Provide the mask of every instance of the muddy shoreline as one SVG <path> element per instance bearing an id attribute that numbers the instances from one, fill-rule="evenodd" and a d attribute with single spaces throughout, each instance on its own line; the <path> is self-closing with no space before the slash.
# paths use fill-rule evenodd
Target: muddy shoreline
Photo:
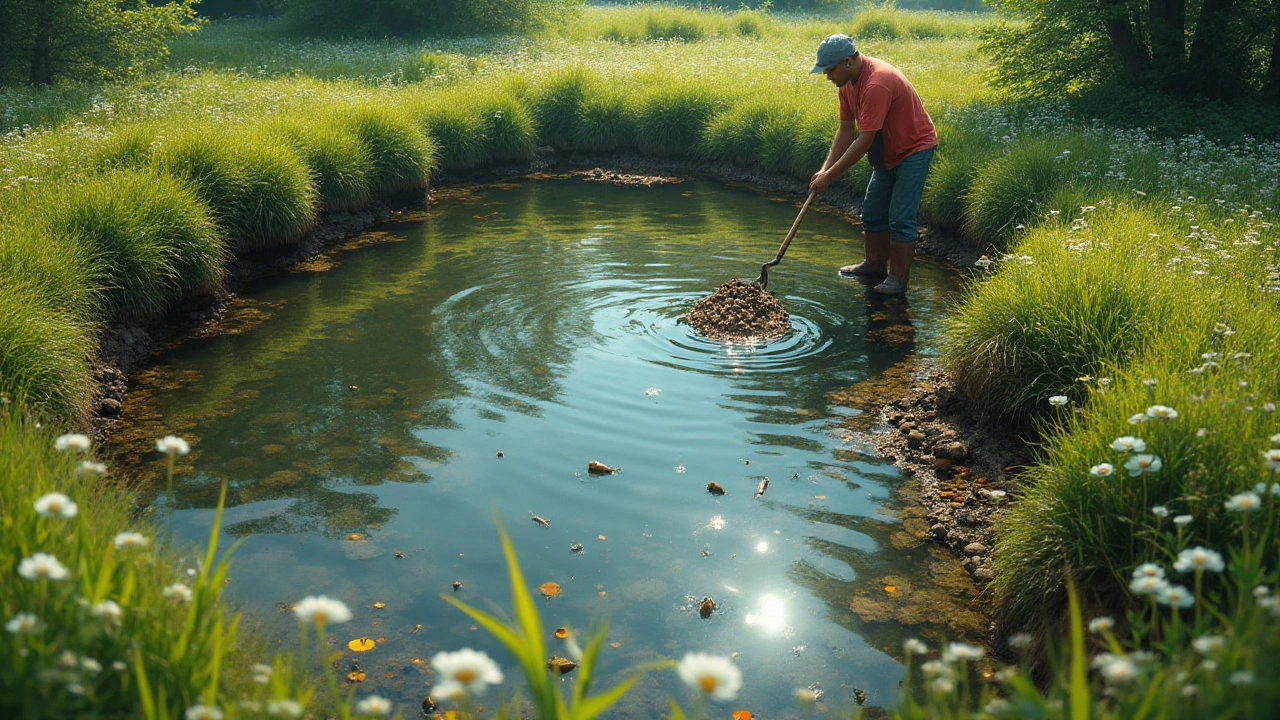
<path id="1" fill-rule="evenodd" d="M 913 537 L 947 549 L 962 565 L 979 588 L 989 581 L 993 526 L 1014 494 L 1017 470 L 1032 460 L 1026 443 L 990 420 L 965 400 L 937 365 L 921 362 L 906 381 L 858 399 L 876 451 L 908 475 L 899 499 L 904 502 L 903 519 Z M 189 298 L 168 314 L 143 325 L 114 325 L 104 332 L 94 370 L 99 384 L 90 431 L 97 441 L 108 440 L 127 393 L 129 376 L 145 367 L 152 356 L 196 334 L 215 333 L 236 293 L 250 283 L 273 273 L 305 268 L 309 263 L 324 262 L 323 255 L 367 244 L 353 238 L 379 222 L 422 210 L 435 190 L 520 177 L 576 179 L 639 186 L 678 182 L 680 174 L 695 173 L 725 182 L 796 197 L 797 206 L 807 192 L 807 183 L 788 176 L 744 168 L 725 162 L 664 158 L 627 154 L 596 156 L 555 153 L 542 148 L 530 163 L 499 167 L 466 174 L 445 174 L 435 179 L 428 190 L 384 198 L 360 212 L 325 214 L 299 244 L 235 259 L 229 268 L 224 290 L 215 296 Z M 959 269 L 971 268 L 982 253 L 955 235 L 922 229 L 917 251 Z M 861 198 L 845 188 L 832 187 L 813 204 L 815 210 L 840 215 L 856 226 Z"/>

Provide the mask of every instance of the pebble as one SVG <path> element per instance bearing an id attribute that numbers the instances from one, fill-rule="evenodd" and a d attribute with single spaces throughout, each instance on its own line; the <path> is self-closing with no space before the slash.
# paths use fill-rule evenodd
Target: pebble
<path id="1" fill-rule="evenodd" d="M 989 550 L 986 546 L 981 543 L 976 542 L 968 544 L 964 549 L 965 556 L 982 556 L 987 554 Z"/>
<path id="2" fill-rule="evenodd" d="M 983 582 L 989 582 L 993 580 L 995 576 L 994 571 L 988 568 L 980 567 L 973 571 L 972 576 L 975 580 Z"/>

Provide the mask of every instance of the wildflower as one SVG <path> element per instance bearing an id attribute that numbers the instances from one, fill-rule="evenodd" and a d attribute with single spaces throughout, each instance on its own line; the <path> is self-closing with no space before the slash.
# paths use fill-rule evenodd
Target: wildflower
<path id="1" fill-rule="evenodd" d="M 1262 496 L 1269 494 L 1274 495 L 1280 495 L 1280 483 L 1259 483 L 1254 486 L 1254 491 L 1257 495 Z"/>
<path id="2" fill-rule="evenodd" d="M 1154 388 L 1158 383 L 1157 379 L 1152 378 L 1149 378 L 1142 380 L 1142 384 L 1148 388 Z"/>
<path id="3" fill-rule="evenodd" d="M 1181 688 L 1180 694 L 1185 697 L 1192 697 L 1198 694 L 1199 690 L 1198 686 L 1194 684 L 1188 684 Z"/>
<path id="4" fill-rule="evenodd" d="M 1104 388 L 1108 387 L 1111 383 L 1111 379 L 1104 377 L 1098 379 L 1098 385 Z"/>
<path id="5" fill-rule="evenodd" d="M 74 433 L 59 436 L 55 441 L 55 449 L 59 451 L 66 451 L 70 450 L 78 452 L 87 452 L 90 448 L 90 440 L 87 435 Z"/>
<path id="6" fill-rule="evenodd" d="M 1090 467 L 1090 475 L 1097 477 L 1110 477 L 1114 472 L 1114 466 L 1106 462 Z"/>
<path id="7" fill-rule="evenodd" d="M 36 615 L 29 613 L 21 612 L 16 614 L 6 623 L 5 627 L 8 632 L 12 634 L 33 634 L 41 630 L 42 624 Z"/>
<path id="8" fill-rule="evenodd" d="M 1148 577 L 1152 577 L 1164 579 L 1165 573 L 1162 567 L 1154 563 L 1147 562 L 1137 567 L 1133 572 L 1133 578 Z"/>
<path id="9" fill-rule="evenodd" d="M 939 693 L 944 694 L 949 694 L 955 691 L 956 685 L 955 679 L 951 677 L 938 677 L 929 682 L 930 688 Z"/>
<path id="10" fill-rule="evenodd" d="M 1117 655 L 1101 666 L 1100 673 L 1107 682 L 1114 685 L 1128 684 L 1136 679 L 1139 673 L 1138 665 L 1130 658 Z"/>
<path id="11" fill-rule="evenodd" d="M 34 504 L 35 511 L 42 517 L 54 517 L 67 519 L 75 517 L 78 513 L 78 505 L 69 499 L 64 493 L 48 493 L 37 499 Z"/>
<path id="12" fill-rule="evenodd" d="M 1049 402 L 1052 406 L 1059 407 L 1067 405 L 1070 402 L 1068 397 L 1064 395 L 1058 395 L 1049 397 Z"/>
<path id="13" fill-rule="evenodd" d="M 684 682 L 717 700 L 730 700 L 735 697 L 742 684 L 741 672 L 728 658 L 699 653 L 688 653 L 677 666 L 677 673 Z"/>
<path id="14" fill-rule="evenodd" d="M 162 596 L 168 599 L 173 599 L 179 602 L 189 602 L 193 599 L 193 594 L 190 588 L 186 585 L 182 583 L 175 583 L 165 587 L 162 591 Z"/>
<path id="15" fill-rule="evenodd" d="M 933 660 L 922 664 L 921 670 L 925 677 L 931 678 L 954 677 L 954 672 L 951 667 L 939 660 Z"/>
<path id="16" fill-rule="evenodd" d="M 113 541 L 114 547 L 118 549 L 125 548 L 136 548 L 145 547 L 148 543 L 148 539 L 139 533 L 133 532 L 121 532 L 116 535 Z"/>
<path id="17" fill-rule="evenodd" d="M 1277 433 L 1269 438 L 1270 442 L 1273 444 L 1280 445 L 1280 433 Z"/>
<path id="18" fill-rule="evenodd" d="M 1111 444 L 1111 448 L 1118 452 L 1136 452 L 1140 453 L 1146 450 L 1146 444 L 1142 439 L 1131 436 L 1123 436 L 1115 439 Z"/>
<path id="19" fill-rule="evenodd" d="M 904 641 L 903 646 L 905 651 L 910 654 L 922 654 L 926 653 L 928 649 L 927 645 L 918 639 L 914 638 L 910 638 Z"/>
<path id="20" fill-rule="evenodd" d="M 296 616 L 303 622 L 313 622 L 324 625 L 330 623 L 338 624 L 349 621 L 353 615 L 343 602 L 323 596 L 309 596 L 296 603 L 294 610 Z"/>
<path id="21" fill-rule="evenodd" d="M 1217 551 L 1198 546 L 1194 548 L 1185 549 L 1180 552 L 1173 567 L 1180 573 L 1196 571 L 1222 572 L 1225 566 L 1222 556 Z"/>
<path id="22" fill-rule="evenodd" d="M 256 663 L 251 668 L 254 682 L 261 684 L 269 683 L 273 670 L 272 666 L 261 663 Z"/>
<path id="23" fill-rule="evenodd" d="M 91 607 L 90 612 L 93 616 L 103 618 L 108 624 L 121 622 L 123 615 L 122 608 L 115 602 L 111 600 L 104 600 Z"/>
<path id="24" fill-rule="evenodd" d="M 1245 492 L 1233 496 L 1223 504 L 1228 511 L 1235 512 L 1251 512 L 1260 508 L 1262 502 L 1260 497 L 1256 494 L 1252 492 Z"/>
<path id="25" fill-rule="evenodd" d="M 57 660 L 58 664 L 65 668 L 74 670 L 79 667 L 80 660 L 72 650 L 65 650 L 61 653 L 60 653 Z"/>
<path id="26" fill-rule="evenodd" d="M 103 476 L 107 474 L 107 469 L 104 464 L 86 460 L 81 463 L 76 467 L 79 474 Z"/>
<path id="27" fill-rule="evenodd" d="M 72 681 L 66 685 L 66 689 L 69 694 L 80 696 L 85 694 L 86 691 L 82 683 Z"/>
<path id="28" fill-rule="evenodd" d="M 94 674 L 101 672 L 102 668 L 101 664 L 96 659 L 89 657 L 84 657 L 80 659 L 80 668 L 89 673 Z"/>
<path id="29" fill-rule="evenodd" d="M 433 690 L 434 694 L 444 697 L 451 697 L 464 693 L 477 694 L 483 691 L 487 685 L 503 682 L 503 676 L 497 664 L 484 653 L 467 648 L 453 653 L 440 652 L 433 657 L 432 664 L 441 680 Z M 732 692 L 736 693 L 736 686 Z"/>
<path id="30" fill-rule="evenodd" d="M 267 701 L 266 710 L 268 716 L 285 718 L 288 720 L 295 720 L 303 715 L 304 709 L 302 704 L 296 700 L 290 699 L 279 699 Z M 386 713 L 365 712 L 361 714 L 384 714 Z"/>
<path id="31" fill-rule="evenodd" d="M 1254 674 L 1250 671 L 1246 670 L 1241 670 L 1232 673 L 1229 677 L 1229 681 L 1231 684 L 1239 686 L 1251 684 L 1254 682 L 1255 678 Z"/>
<path id="32" fill-rule="evenodd" d="M 1154 473 L 1159 472 L 1162 467 L 1162 460 L 1157 456 L 1149 454 L 1139 454 L 1130 458 L 1124 465 L 1131 477 L 1139 476 L 1145 473 Z"/>
<path id="33" fill-rule="evenodd" d="M 115 660 L 111 666 L 113 670 L 121 672 L 125 671 L 128 667 L 126 663 L 119 660 Z"/>
<path id="34" fill-rule="evenodd" d="M 46 553 L 37 553 L 24 559 L 18 565 L 18 573 L 23 577 L 30 580 L 44 579 L 59 580 L 66 578 L 68 571 L 54 556 Z"/>
<path id="35" fill-rule="evenodd" d="M 1205 659 L 1199 665 L 1200 669 L 1206 672 L 1211 673 L 1217 669 L 1218 665 L 1217 660 Z"/>
<path id="36" fill-rule="evenodd" d="M 1151 576 L 1142 576 L 1133 578 L 1129 586 L 1131 592 L 1138 595 L 1157 595 L 1162 592 L 1168 587 L 1168 583 L 1162 578 Z"/>
<path id="37" fill-rule="evenodd" d="M 1179 608 L 1187 608 L 1192 607 L 1195 603 L 1195 599 L 1189 590 L 1182 586 L 1172 585 L 1167 585 L 1157 596 L 1157 602 L 1164 605 Z"/>
<path id="38" fill-rule="evenodd" d="M 223 720 L 224 714 L 219 707 L 201 704 L 198 704 L 191 707 L 186 711 L 185 716 L 186 720 Z"/>
<path id="39" fill-rule="evenodd" d="M 1178 526 L 1184 526 L 1189 524 L 1194 521 L 1194 516 L 1185 514 L 1183 515 L 1174 516 L 1173 523 Z"/>
<path id="40" fill-rule="evenodd" d="M 1160 505 L 1152 506 L 1151 510 L 1152 514 L 1158 517 L 1163 518 L 1169 516 L 1169 511 L 1166 506 Z"/>
<path id="41" fill-rule="evenodd" d="M 1253 589 L 1252 593 L 1255 598 L 1262 598 L 1270 595 L 1272 593 L 1270 586 L 1260 585 Z"/>
<path id="42" fill-rule="evenodd" d="M 1162 405 L 1152 405 L 1144 412 L 1147 416 L 1153 419 L 1176 419 L 1179 413 L 1174 409 L 1170 407 Z"/>
<path id="43" fill-rule="evenodd" d="M 959 642 L 953 642 L 948 645 L 943 654 L 943 659 L 945 662 L 966 661 L 976 661 L 982 659 L 985 655 L 985 650 L 981 647 Z"/>
<path id="44" fill-rule="evenodd" d="M 174 455 L 187 455 L 190 451 L 190 447 L 187 441 L 182 438 L 173 435 L 169 435 L 157 440 L 155 447 L 158 452 Z"/>
<path id="45" fill-rule="evenodd" d="M 1208 436 L 1211 431 L 1206 427 L 1200 427 L 1196 432 L 1196 436 L 1199 438 L 1203 438 Z"/>
<path id="46" fill-rule="evenodd" d="M 1269 470 L 1280 473 L 1280 449 L 1273 448 L 1265 452 L 1264 455 L 1266 465 Z"/>
<path id="47" fill-rule="evenodd" d="M 1102 616 L 1093 619 L 1089 622 L 1088 627 L 1089 632 L 1098 634 L 1112 630 L 1114 626 L 1114 619 L 1108 616 Z"/>
<path id="48" fill-rule="evenodd" d="M 1204 655 L 1210 654 L 1224 647 L 1226 642 L 1226 637 L 1219 635 L 1203 635 L 1192 640 L 1192 645 L 1196 651 Z"/>
<path id="49" fill-rule="evenodd" d="M 1133 415 L 1128 418 L 1128 424 L 1135 425 L 1147 422 L 1150 418 L 1144 413 L 1138 413 Z"/>
<path id="50" fill-rule="evenodd" d="M 1008 638 L 1008 645 L 1018 651 L 1024 650 L 1031 645 L 1034 639 L 1031 634 L 1023 632 L 1014 634 Z"/>

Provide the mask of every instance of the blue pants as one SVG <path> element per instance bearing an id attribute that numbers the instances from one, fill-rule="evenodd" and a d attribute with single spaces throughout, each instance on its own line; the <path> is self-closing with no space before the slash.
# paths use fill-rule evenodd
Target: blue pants
<path id="1" fill-rule="evenodd" d="M 892 170 L 874 169 L 865 194 L 862 211 L 864 230 L 868 232 L 891 232 L 891 240 L 896 243 L 914 243 L 918 235 L 918 213 L 926 177 L 936 148 L 930 148 L 912 153 Z"/>

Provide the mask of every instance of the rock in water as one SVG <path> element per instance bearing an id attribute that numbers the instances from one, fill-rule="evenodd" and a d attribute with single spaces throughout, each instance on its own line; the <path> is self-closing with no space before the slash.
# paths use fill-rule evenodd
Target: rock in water
<path id="1" fill-rule="evenodd" d="M 687 321 L 698 333 L 715 340 L 738 340 L 775 338 L 786 334 L 790 329 L 790 315 L 772 295 L 750 283 L 735 279 L 721 285 L 714 294 L 698 301 L 686 316 Z"/>

